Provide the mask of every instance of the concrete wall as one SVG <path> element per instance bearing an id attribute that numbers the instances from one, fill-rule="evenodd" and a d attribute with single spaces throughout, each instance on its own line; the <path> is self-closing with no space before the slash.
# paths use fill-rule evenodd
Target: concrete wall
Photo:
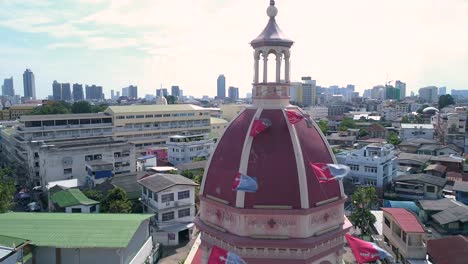
<path id="1" fill-rule="evenodd" d="M 82 205 L 66 207 L 65 210 L 66 213 L 72 213 L 72 209 L 78 208 L 81 209 L 81 213 L 99 213 L 99 204 L 96 204 L 96 210 L 95 212 L 91 212 L 90 210 L 93 205 L 88 206 L 84 205 Z"/>
<path id="2" fill-rule="evenodd" d="M 149 220 L 146 220 L 142 222 L 142 223 L 135 233 L 132 239 L 127 247 L 122 251 L 123 253 L 124 258 L 124 263 L 129 263 L 136 254 L 145 243 L 149 236 L 150 236 L 149 229 Z"/>

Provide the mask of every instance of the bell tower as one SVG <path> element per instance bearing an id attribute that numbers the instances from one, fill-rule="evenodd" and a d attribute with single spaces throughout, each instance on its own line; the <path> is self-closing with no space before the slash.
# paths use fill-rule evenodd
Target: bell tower
<path id="1" fill-rule="evenodd" d="M 250 43 L 254 50 L 254 67 L 253 96 L 254 104 L 279 104 L 285 106 L 289 105 L 290 62 L 290 49 L 294 42 L 286 37 L 279 27 L 276 21 L 276 17 L 278 13 L 278 9 L 275 5 L 275 1 L 271 0 L 270 5 L 267 9 L 267 14 L 269 18 L 268 24 L 259 36 Z M 275 56 L 275 72 L 274 76 L 268 76 L 269 68 L 268 58 L 271 53 Z M 262 74 L 259 73 L 262 69 Z"/>

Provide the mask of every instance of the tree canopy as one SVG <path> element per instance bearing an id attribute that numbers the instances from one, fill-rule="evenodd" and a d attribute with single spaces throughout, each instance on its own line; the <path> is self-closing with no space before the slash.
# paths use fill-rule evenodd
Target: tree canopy
<path id="1" fill-rule="evenodd" d="M 395 132 L 392 132 L 388 137 L 387 139 L 388 143 L 389 143 L 396 146 L 398 145 L 402 142 L 401 140 Z"/>
<path id="2" fill-rule="evenodd" d="M 440 95 L 438 103 L 439 109 L 441 109 L 445 107 L 450 105 L 454 105 L 455 103 L 454 98 L 449 94 L 445 94 L 447 95 Z"/>
<path id="3" fill-rule="evenodd" d="M 15 191 L 15 185 L 13 180 L 10 176 L 11 170 L 8 168 L 3 168 L 5 169 L 0 169 L 0 213 L 3 213 L 8 212 L 11 208 L 13 204 L 13 198 Z"/>
<path id="4" fill-rule="evenodd" d="M 372 207 L 376 205 L 377 199 L 377 195 L 375 187 L 360 187 L 353 193 L 352 198 L 352 202 L 354 206 L 355 210 L 350 216 L 350 220 L 353 225 L 361 231 L 361 236 L 371 236 L 371 226 L 376 222 L 376 218 L 371 212 Z"/>
<path id="5" fill-rule="evenodd" d="M 319 122 L 317 123 L 319 127 L 323 134 L 327 134 L 327 133 L 329 130 L 328 121 L 326 120 L 319 120 L 321 121 L 317 121 Z"/>
<path id="6" fill-rule="evenodd" d="M 170 95 L 165 96 L 166 99 L 168 104 L 176 104 L 177 102 L 177 97 Z"/>
<path id="7" fill-rule="evenodd" d="M 116 187 L 107 193 L 107 194 L 103 199 L 101 203 L 101 212 L 104 213 L 131 213 L 132 211 L 132 204 L 128 199 L 126 192 L 121 188 L 120 187 Z"/>
<path id="8" fill-rule="evenodd" d="M 345 117 L 341 122 L 339 128 L 340 131 L 345 131 L 349 129 L 355 129 L 357 126 L 355 121 L 351 118 Z"/>
<path id="9" fill-rule="evenodd" d="M 33 115 L 40 115 L 63 114 L 68 114 L 72 113 L 76 114 L 83 113 L 95 113 L 102 112 L 109 106 L 105 104 L 97 105 L 93 105 L 86 101 L 77 102 L 70 104 L 64 101 L 54 101 L 54 102 L 37 107 L 30 113 Z"/>

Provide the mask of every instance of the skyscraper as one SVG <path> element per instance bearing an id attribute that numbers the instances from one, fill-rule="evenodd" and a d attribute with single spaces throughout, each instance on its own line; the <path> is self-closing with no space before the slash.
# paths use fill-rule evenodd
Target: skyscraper
<path id="1" fill-rule="evenodd" d="M 128 87 L 124 87 L 126 88 L 122 88 L 122 96 L 127 97 L 129 96 L 129 91 Z"/>
<path id="2" fill-rule="evenodd" d="M 217 99 L 225 99 L 226 97 L 226 79 L 224 75 L 222 74 L 218 76 L 217 83 Z"/>
<path id="3" fill-rule="evenodd" d="M 446 87 L 440 87 L 439 90 L 438 96 L 439 94 L 439 96 L 446 95 L 447 94 Z"/>
<path id="4" fill-rule="evenodd" d="M 70 83 L 63 83 L 61 84 L 62 96 L 62 100 L 66 101 L 70 101 L 72 100 L 71 89 Z"/>
<path id="5" fill-rule="evenodd" d="M 420 88 L 419 91 L 419 97 L 423 102 L 434 103 L 438 102 L 438 88 L 434 86 L 430 86 L 428 87 Z"/>
<path id="6" fill-rule="evenodd" d="M 60 83 L 55 80 L 52 85 L 53 90 L 53 94 L 52 96 L 53 100 L 58 101 L 62 100 L 62 92 L 61 83 Z"/>
<path id="7" fill-rule="evenodd" d="M 111 99 L 113 100 L 115 96 L 115 94 L 113 93 L 115 93 L 113 89 L 111 91 Z"/>
<path id="8" fill-rule="evenodd" d="M 168 89 L 166 88 L 161 88 L 163 89 L 158 89 L 156 90 L 156 94 L 157 98 L 159 96 L 163 96 L 165 97 L 169 95 L 168 93 Z"/>
<path id="9" fill-rule="evenodd" d="M 178 86 L 172 86 L 171 89 L 171 95 L 175 97 L 179 97 L 181 96 L 180 91 L 180 87 Z"/>
<path id="10" fill-rule="evenodd" d="M 35 83 L 35 79 L 34 74 L 30 69 L 26 69 L 23 75 L 24 95 L 24 97 L 29 98 L 36 99 Z"/>
<path id="11" fill-rule="evenodd" d="M 73 100 L 76 101 L 80 101 L 84 100 L 83 85 L 81 84 L 76 83 L 74 84 L 73 85 Z"/>
<path id="12" fill-rule="evenodd" d="M 16 95 L 14 94 L 13 77 L 5 79 L 4 78 L 4 82 L 2 86 L 2 95 L 5 96 L 12 96 Z"/>
<path id="13" fill-rule="evenodd" d="M 400 89 L 400 99 L 402 100 L 406 98 L 406 83 L 402 82 L 398 80 L 395 83 L 395 88 Z"/>
<path id="14" fill-rule="evenodd" d="M 317 102 L 316 81 L 314 79 L 313 81 L 311 77 L 302 77 L 303 97 L 303 102 L 302 102 L 304 106 L 313 106 L 317 104 Z"/>
<path id="15" fill-rule="evenodd" d="M 103 94 L 103 90 L 102 86 L 91 85 L 87 85 L 85 86 L 86 94 L 86 99 L 89 100 L 100 100 L 104 99 Z"/>
<path id="16" fill-rule="evenodd" d="M 239 99 L 239 88 L 233 87 L 229 87 L 228 93 L 229 99 L 234 101 Z"/>
<path id="17" fill-rule="evenodd" d="M 127 87 L 128 89 L 128 96 L 129 98 L 138 99 L 138 87 L 133 85 L 129 85 L 131 86 Z"/>

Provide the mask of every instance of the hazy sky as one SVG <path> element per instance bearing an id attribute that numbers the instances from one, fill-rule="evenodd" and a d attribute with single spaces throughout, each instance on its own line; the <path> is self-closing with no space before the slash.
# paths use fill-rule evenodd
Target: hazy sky
<path id="1" fill-rule="evenodd" d="M 253 53 L 249 44 L 263 29 L 267 22 L 266 9 L 270 0 L 0 0 L 0 78 L 14 77 L 16 91 L 23 95 L 22 74 L 25 68 L 31 68 L 36 75 L 36 88 L 39 98 L 51 94 L 53 81 L 103 85 L 107 97 L 112 89 L 118 90 L 131 84 L 138 84 L 140 97 L 154 92 L 161 86 L 180 85 L 186 95 L 215 95 L 217 75 L 223 73 L 227 78 L 227 85 L 239 87 L 242 97 L 250 90 L 253 73 Z M 407 82 L 409 92 L 428 85 L 446 86 L 450 89 L 468 89 L 468 0 L 276 0 L 279 11 L 277 21 L 287 36 L 296 42 L 292 50 L 292 79 L 297 80 L 306 75 L 314 78 L 320 86 L 355 84 L 359 92 L 390 80 L 401 80 Z"/>

